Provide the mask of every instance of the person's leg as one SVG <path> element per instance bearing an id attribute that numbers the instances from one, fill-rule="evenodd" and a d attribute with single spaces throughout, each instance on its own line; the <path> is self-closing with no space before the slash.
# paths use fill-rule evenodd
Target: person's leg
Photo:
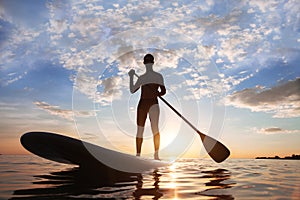
<path id="1" fill-rule="evenodd" d="M 154 155 L 154 159 L 159 159 L 158 152 L 159 154 L 160 140 L 160 135 L 158 126 L 159 120 L 159 114 L 160 112 L 158 104 L 154 104 L 150 109 L 149 112 L 149 116 L 151 124 L 151 127 L 153 135 L 153 139 L 155 152 Z"/>
<path id="2" fill-rule="evenodd" d="M 137 113 L 137 127 L 136 144 L 136 156 L 140 156 L 141 152 L 141 149 L 143 141 L 143 137 L 144 127 L 147 116 L 147 112 L 143 109 L 138 108 Z"/>
<path id="3" fill-rule="evenodd" d="M 154 146 L 155 150 L 154 155 L 154 159 L 159 160 L 159 154 L 160 140 L 160 133 L 158 132 L 159 133 L 155 134 L 153 139 L 154 141 Z"/>
<path id="4" fill-rule="evenodd" d="M 138 126 L 137 128 L 136 143 L 136 156 L 140 156 L 141 152 L 142 143 L 143 141 L 143 137 L 144 127 Z"/>

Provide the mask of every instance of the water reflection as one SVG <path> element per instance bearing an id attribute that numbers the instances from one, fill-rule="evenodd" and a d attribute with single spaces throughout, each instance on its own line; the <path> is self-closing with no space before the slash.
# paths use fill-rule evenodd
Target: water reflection
<path id="1" fill-rule="evenodd" d="M 153 196 L 152 200 L 153 199 L 156 200 L 163 196 L 163 192 L 162 194 L 159 190 L 159 181 L 160 183 L 159 177 L 161 176 L 158 172 L 158 170 L 156 170 L 152 173 L 153 179 L 153 187 L 148 188 L 144 187 L 143 189 L 143 177 L 142 175 L 138 175 L 138 182 L 136 186 L 136 190 L 134 191 L 133 196 L 136 198 L 134 199 L 139 199 L 143 196 Z"/>
<path id="2" fill-rule="evenodd" d="M 103 173 L 103 170 L 91 169 L 84 169 L 78 167 L 35 176 L 36 180 L 25 189 L 15 190 L 11 199 L 71 199 L 112 199 L 116 198 L 121 199 L 166 199 L 194 198 L 207 199 L 234 199 L 227 189 L 233 187 L 234 184 L 231 180 L 231 172 L 225 169 L 199 170 L 199 166 L 184 165 L 172 166 L 171 167 L 157 170 L 143 174 L 135 174 L 118 172 L 116 171 Z"/>
<path id="3" fill-rule="evenodd" d="M 200 192 L 197 192 L 198 195 L 210 197 L 215 197 L 216 200 L 222 199 L 227 200 L 232 200 L 235 198 L 230 194 L 225 194 L 228 192 L 224 190 L 221 189 L 227 189 L 232 187 L 237 183 L 229 182 L 229 181 L 231 177 L 231 173 L 228 170 L 224 169 L 217 169 L 213 170 L 208 170 L 200 172 L 206 175 L 201 176 L 200 178 L 204 178 L 209 180 L 204 185 L 209 187 L 210 188 Z M 223 193 L 221 192 L 226 192 L 226 193 L 221 194 Z"/>
<path id="4" fill-rule="evenodd" d="M 159 190 L 160 175 L 157 169 L 150 174 L 146 174 L 145 176 L 149 175 L 153 179 L 149 181 L 153 184 L 149 187 L 148 185 L 149 179 L 146 185 L 144 183 L 144 178 L 142 174 L 137 174 L 118 172 L 114 171 L 113 173 L 103 173 L 103 171 L 87 169 L 77 167 L 61 171 L 53 172 L 49 174 L 39 175 L 34 176 L 39 180 L 33 182 L 29 189 L 22 189 L 14 191 L 12 199 L 76 199 L 115 198 L 131 198 L 140 199 L 144 196 L 149 196 L 153 199 L 158 199 L 164 195 Z"/>
<path id="5" fill-rule="evenodd" d="M 1 188 L 0 199 L 100 199 L 104 198 L 109 199 L 178 199 L 257 199 L 300 199 L 299 187 L 300 177 L 299 161 L 285 161 L 261 160 L 255 161 L 251 159 L 235 160 L 230 160 L 223 164 L 215 164 L 208 160 L 190 159 L 182 159 L 176 162 L 174 166 L 159 168 L 159 171 L 153 172 L 143 173 L 141 178 L 137 174 L 129 175 L 121 175 L 114 176 L 107 174 L 91 173 L 95 171 L 83 172 L 78 168 L 74 168 L 66 170 L 66 165 L 59 165 L 48 161 L 28 159 L 28 157 L 19 157 L 13 156 L 7 157 L 1 156 L 0 170 L 1 174 L 0 183 Z M 33 174 L 41 174 L 38 176 L 33 177 Z M 280 184 L 282 181 L 286 184 Z M 164 195 L 159 197 L 160 193 Z M 56 172 L 48 174 L 52 171 Z"/>
<path id="6" fill-rule="evenodd" d="M 79 199 L 94 199 L 95 197 L 102 198 L 111 198 L 115 195 L 120 196 L 132 196 L 132 191 L 135 187 L 139 174 L 134 174 L 118 172 L 110 173 L 104 173 L 101 171 L 84 169 L 77 167 L 71 169 L 55 172 L 45 175 L 39 175 L 35 176 L 39 180 L 34 182 L 30 189 L 23 189 L 14 191 L 12 199 Z"/>

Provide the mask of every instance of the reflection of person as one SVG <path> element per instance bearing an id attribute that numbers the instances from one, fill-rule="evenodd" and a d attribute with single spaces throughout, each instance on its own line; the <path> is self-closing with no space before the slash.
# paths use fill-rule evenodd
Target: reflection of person
<path id="1" fill-rule="evenodd" d="M 149 115 L 153 137 L 155 153 L 154 154 L 154 159 L 159 159 L 158 153 L 160 144 L 160 135 L 158 127 L 159 115 L 159 109 L 157 96 L 161 96 L 165 94 L 166 90 L 164 84 L 163 76 L 159 73 L 153 70 L 154 58 L 151 54 L 147 54 L 144 58 L 144 62 L 146 69 L 146 73 L 139 77 L 134 85 L 133 78 L 134 74 L 135 76 L 135 72 L 133 69 L 128 72 L 130 79 L 130 89 L 131 93 L 135 93 L 141 86 L 141 94 L 140 99 L 137 110 L 137 123 L 136 148 L 136 155 L 140 156 L 143 139 L 143 135 L 145 122 L 148 114 Z"/>
<path id="2" fill-rule="evenodd" d="M 137 182 L 136 189 L 133 193 L 133 195 L 135 198 L 136 199 L 142 199 L 142 197 L 147 195 L 148 196 L 153 196 L 152 200 L 153 199 L 156 200 L 163 196 L 163 195 L 159 190 L 159 186 L 160 178 L 159 180 L 160 175 L 157 170 L 155 170 L 152 175 L 153 175 L 154 184 L 152 185 L 155 187 L 151 188 L 143 188 L 143 177 L 140 173 L 137 177 Z"/>

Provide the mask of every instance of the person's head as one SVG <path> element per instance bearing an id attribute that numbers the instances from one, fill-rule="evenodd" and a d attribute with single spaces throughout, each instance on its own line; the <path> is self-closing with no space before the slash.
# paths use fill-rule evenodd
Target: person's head
<path id="1" fill-rule="evenodd" d="M 153 55 L 149 54 L 146 54 L 144 57 L 144 62 L 142 63 L 147 64 L 152 63 L 153 64 L 154 63 L 154 59 Z"/>

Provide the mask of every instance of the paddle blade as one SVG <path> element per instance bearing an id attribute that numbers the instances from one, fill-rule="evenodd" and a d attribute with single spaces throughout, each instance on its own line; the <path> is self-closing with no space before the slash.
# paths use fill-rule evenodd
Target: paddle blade
<path id="1" fill-rule="evenodd" d="M 230 153 L 229 149 L 224 145 L 220 142 L 213 138 L 204 134 L 199 131 L 198 133 L 200 136 L 204 146 L 206 150 L 210 156 L 215 162 L 220 163 L 222 162 L 229 157 Z"/>

